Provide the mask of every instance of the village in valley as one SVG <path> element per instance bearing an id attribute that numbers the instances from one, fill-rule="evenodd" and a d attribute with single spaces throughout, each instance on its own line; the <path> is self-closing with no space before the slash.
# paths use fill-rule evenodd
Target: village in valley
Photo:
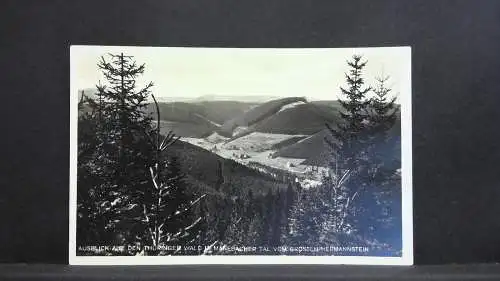
<path id="1" fill-rule="evenodd" d="M 327 175 L 328 171 L 326 166 L 318 166 L 303 164 L 306 159 L 276 156 L 277 151 L 274 147 L 285 141 L 293 139 L 301 139 L 297 142 L 312 137 L 307 135 L 297 135 L 275 134 L 256 132 L 251 133 L 243 137 L 238 138 L 234 140 L 219 135 L 215 132 L 207 138 L 197 138 L 185 137 L 180 139 L 210 151 L 224 158 L 233 160 L 240 163 L 274 177 L 284 173 L 298 183 L 304 188 L 308 188 L 320 185 L 322 181 L 322 177 Z"/>

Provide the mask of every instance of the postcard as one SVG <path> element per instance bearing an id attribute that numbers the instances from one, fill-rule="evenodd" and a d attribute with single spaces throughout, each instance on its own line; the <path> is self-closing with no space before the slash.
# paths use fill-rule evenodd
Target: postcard
<path id="1" fill-rule="evenodd" d="M 100 46 L 80 46 L 71 46 L 71 100 L 70 197 L 69 262 L 75 265 L 204 264 L 328 264 L 413 265 L 411 105 L 411 47 L 327 48 L 233 48 Z"/>

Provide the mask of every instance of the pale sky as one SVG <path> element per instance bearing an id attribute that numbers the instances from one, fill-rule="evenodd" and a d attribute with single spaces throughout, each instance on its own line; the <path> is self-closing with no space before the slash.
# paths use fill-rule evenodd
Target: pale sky
<path id="1" fill-rule="evenodd" d="M 339 86 L 346 86 L 344 73 L 349 70 L 346 60 L 351 58 L 353 54 L 363 55 L 368 62 L 364 72 L 365 82 L 372 84 L 375 77 L 383 73 L 391 76 L 390 85 L 395 93 L 399 93 L 399 97 L 411 95 L 411 57 L 410 47 L 356 48 L 304 49 L 257 49 L 221 48 L 137 47 L 79 46 L 71 46 L 72 93 L 76 93 L 76 89 L 93 88 L 100 79 L 104 84 L 105 80 L 96 65 L 101 56 L 110 53 L 133 55 L 138 64 L 145 63 L 145 72 L 139 80 L 139 85 L 152 81 L 155 85 L 151 92 L 158 97 L 173 99 L 180 97 L 187 98 L 194 98 L 205 95 L 243 96 L 260 95 L 285 97 L 294 96 L 303 96 L 311 100 L 330 100 L 337 99 L 340 92 Z"/>

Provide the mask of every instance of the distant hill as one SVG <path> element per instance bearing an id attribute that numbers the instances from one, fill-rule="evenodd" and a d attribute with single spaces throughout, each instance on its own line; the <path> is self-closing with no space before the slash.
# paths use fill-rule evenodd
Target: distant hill
<path id="1" fill-rule="evenodd" d="M 282 107 L 292 103 L 299 102 L 307 102 L 305 98 L 297 97 L 292 97 L 288 98 L 284 98 L 270 101 L 251 108 L 242 114 L 231 119 L 223 123 L 220 129 L 220 133 L 226 136 L 232 136 L 235 129 L 239 127 L 248 127 L 253 125 L 279 112 Z"/>
<path id="2" fill-rule="evenodd" d="M 288 139 L 275 145 L 272 149 L 277 151 L 274 156 L 292 158 L 305 159 L 304 164 L 321 165 L 330 157 L 325 151 L 324 137 L 329 135 L 325 127 L 325 122 L 335 127 L 341 120 L 339 112 L 342 108 L 338 100 L 308 101 L 302 97 L 290 97 L 272 100 L 264 103 L 223 100 L 209 100 L 194 102 L 181 102 L 159 103 L 161 115 L 161 130 L 163 134 L 171 130 L 177 135 L 183 137 L 206 138 L 210 136 L 215 139 L 230 142 L 240 138 L 244 141 L 244 137 L 252 133 L 259 133 L 293 135 L 309 135 L 306 137 L 297 137 Z M 390 132 L 396 136 L 400 135 L 400 122 L 398 118 L 398 123 Z M 145 110 L 155 118 L 155 109 L 153 104 L 149 104 Z M 93 92 L 85 89 L 85 94 Z"/>
<path id="3" fill-rule="evenodd" d="M 221 124 L 230 119 L 243 113 L 247 110 L 259 104 L 260 102 L 240 100 L 237 96 L 232 100 L 203 99 L 183 98 L 176 98 L 178 100 L 173 100 L 174 98 L 164 97 L 155 97 L 159 103 L 161 114 L 162 114 L 161 119 L 168 121 L 191 121 L 192 116 L 199 115 L 216 123 L 220 123 Z M 80 100 L 83 94 L 90 98 L 95 98 L 97 93 L 97 88 L 87 88 L 78 90 L 78 100 Z M 155 113 L 154 103 L 150 103 L 147 107 L 146 111 Z M 194 118 L 195 122 L 199 118 Z"/>
<path id="4" fill-rule="evenodd" d="M 253 131 L 268 133 L 291 134 L 301 134 L 312 135 L 325 128 L 325 123 L 337 123 L 339 118 L 338 110 L 322 105 L 317 105 L 310 103 L 301 103 L 291 107 L 287 108 L 273 115 L 272 115 L 253 126 Z"/>
<path id="5" fill-rule="evenodd" d="M 281 134 L 300 135 L 311 135 L 317 133 L 325 128 L 325 123 L 336 124 L 340 121 L 339 109 L 340 105 L 337 101 L 331 101 L 309 102 L 305 99 L 300 97 L 292 97 L 290 98 L 275 100 L 262 104 L 252 108 L 241 115 L 226 122 L 220 127 L 220 134 L 235 139 L 254 132 Z"/>
<path id="6" fill-rule="evenodd" d="M 266 95 L 220 95 L 214 94 L 216 95 L 206 95 L 200 96 L 192 100 L 192 102 L 221 101 L 237 101 L 247 103 L 264 103 L 273 100 L 279 99 L 281 97 Z"/>
<path id="7" fill-rule="evenodd" d="M 163 121 L 188 122 L 191 123 L 210 123 L 205 120 L 205 118 L 199 118 L 205 115 L 205 108 L 197 104 L 192 103 L 180 102 L 175 102 L 171 103 L 160 103 L 158 104 L 160 112 L 160 119 Z M 146 108 L 146 111 L 150 114 L 152 114 L 153 118 L 156 118 L 156 109 L 154 104 L 150 103 Z"/>
<path id="8" fill-rule="evenodd" d="M 161 115 L 160 117 L 163 122 L 163 126 L 162 130 L 167 130 L 172 129 L 178 135 L 185 137 L 205 137 L 214 132 L 219 130 L 220 124 L 229 119 L 242 114 L 256 104 L 251 104 L 234 101 L 213 101 L 211 102 L 202 102 L 198 103 L 184 102 L 159 103 L 159 107 Z M 153 104 L 149 104 L 146 109 L 155 119 L 156 115 L 156 110 Z"/>
<path id="9" fill-rule="evenodd" d="M 237 100 L 238 101 L 205 101 L 194 103 L 205 109 L 200 113 L 208 119 L 221 124 L 237 116 L 242 114 L 246 111 L 260 104 L 259 103 L 253 102 L 245 102 Z"/>
<path id="10" fill-rule="evenodd" d="M 177 135 L 185 137 L 204 137 L 218 130 L 219 125 L 230 119 L 240 115 L 258 104 L 254 103 L 248 103 L 237 101 L 203 101 L 201 102 L 159 102 L 160 116 L 164 126 L 161 131 L 173 130 Z M 95 98 L 96 89 L 84 89 L 79 91 L 79 101 L 84 93 L 86 97 Z M 156 119 L 156 109 L 153 103 L 149 103 L 144 110 L 153 118 Z M 90 110 L 88 106 L 84 104 L 82 112 L 86 112 Z"/>
<path id="11" fill-rule="evenodd" d="M 342 107 L 339 101 L 337 100 L 313 100 L 315 101 L 310 101 L 310 103 L 321 106 L 326 106 L 328 109 L 328 107 L 333 108 L 337 110 L 340 110 Z"/>
<path id="12" fill-rule="evenodd" d="M 215 130 L 218 128 L 211 125 L 212 124 L 204 123 L 183 122 L 161 121 L 160 130 L 162 134 L 167 134 L 170 130 L 177 136 L 186 137 L 203 138 L 208 136 Z"/>

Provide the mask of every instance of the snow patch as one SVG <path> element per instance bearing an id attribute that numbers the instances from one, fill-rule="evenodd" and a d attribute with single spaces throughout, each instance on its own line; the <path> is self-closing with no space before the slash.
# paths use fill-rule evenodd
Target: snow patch
<path id="1" fill-rule="evenodd" d="M 246 130 L 247 132 L 248 128 L 249 127 L 240 126 L 236 127 L 233 131 L 232 135 L 233 137 L 245 132 Z"/>
<path id="2" fill-rule="evenodd" d="M 309 136 L 298 141 L 297 143 L 301 143 L 314 137 L 316 135 L 312 135 L 310 136 Z"/>
<path id="3" fill-rule="evenodd" d="M 297 101 L 299 102 L 295 102 L 282 106 L 281 109 L 277 112 L 280 112 L 290 109 L 294 108 L 300 105 L 305 104 L 303 101 Z"/>
<path id="4" fill-rule="evenodd" d="M 220 135 L 216 132 L 215 132 L 210 135 L 211 136 L 206 137 L 206 141 L 210 142 L 211 143 L 220 143 L 226 141 L 228 138 L 225 137 Z"/>
<path id="5" fill-rule="evenodd" d="M 211 120 L 210 120 L 204 116 L 201 115 L 197 113 L 194 114 L 194 115 L 206 121 L 215 126 L 219 128 L 221 127 L 221 124 L 219 124 Z"/>
<path id="6" fill-rule="evenodd" d="M 303 188 L 307 189 L 316 187 L 321 185 L 323 183 L 319 180 L 307 179 L 305 179 L 300 182 Z"/>

